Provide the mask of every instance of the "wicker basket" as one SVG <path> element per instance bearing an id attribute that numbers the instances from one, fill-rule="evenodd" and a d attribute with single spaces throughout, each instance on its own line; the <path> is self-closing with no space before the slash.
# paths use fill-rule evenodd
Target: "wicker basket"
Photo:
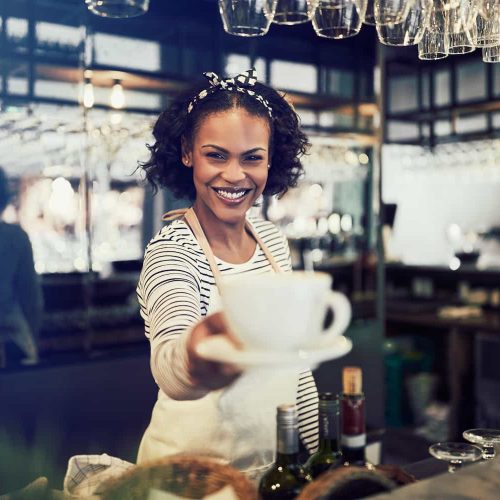
<path id="1" fill-rule="evenodd" d="M 395 465 L 385 464 L 380 464 L 375 466 L 376 471 L 382 473 L 388 478 L 395 482 L 399 486 L 404 486 L 413 483 L 417 481 L 415 477 L 404 470 L 400 467 Z"/>
<path id="2" fill-rule="evenodd" d="M 318 500 L 339 499 L 355 499 L 373 495 L 379 493 L 391 491 L 397 487 L 397 484 L 383 473 L 359 467 L 341 467 L 324 473 L 320 476 L 316 480 L 305 487 L 297 498 L 297 500 Z"/>
<path id="3" fill-rule="evenodd" d="M 182 455 L 167 457 L 135 467 L 119 477 L 103 483 L 96 493 L 104 500 L 140 500 L 147 499 L 150 488 L 154 488 L 188 498 L 199 499 L 216 492 L 228 485 L 232 487 L 237 498 L 247 500 L 257 500 L 258 496 L 255 488 L 252 484 L 242 473 L 230 466 L 221 463 L 209 457 Z"/>

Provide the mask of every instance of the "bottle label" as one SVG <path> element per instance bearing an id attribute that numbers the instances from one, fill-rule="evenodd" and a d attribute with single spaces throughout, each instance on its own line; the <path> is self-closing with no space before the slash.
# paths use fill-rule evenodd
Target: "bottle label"
<path id="1" fill-rule="evenodd" d="M 319 431 L 320 437 L 328 439 L 338 439 L 339 428 L 338 425 L 339 423 L 337 414 L 332 414 L 324 413 L 320 412 L 319 419 L 320 420 Z"/>
<path id="2" fill-rule="evenodd" d="M 365 414 L 364 397 L 360 396 L 346 396 L 341 400 L 342 428 L 342 435 L 355 436 L 365 434 Z"/>
<path id="3" fill-rule="evenodd" d="M 366 444 L 366 434 L 362 434 L 354 436 L 350 435 L 346 435 L 342 434 L 341 439 L 342 445 L 348 448 L 361 448 L 365 446 Z"/>

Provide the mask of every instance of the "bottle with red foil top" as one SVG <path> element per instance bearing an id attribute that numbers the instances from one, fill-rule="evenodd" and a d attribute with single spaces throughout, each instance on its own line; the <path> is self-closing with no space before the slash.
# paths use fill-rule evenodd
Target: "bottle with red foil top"
<path id="1" fill-rule="evenodd" d="M 363 466 L 366 464 L 365 455 L 366 437 L 365 414 L 365 397 L 362 391 L 362 373 L 360 367 L 344 367 L 342 377 L 343 385 L 343 391 L 340 396 L 341 428 L 341 448 L 345 463 L 349 465 L 359 465 Z"/>

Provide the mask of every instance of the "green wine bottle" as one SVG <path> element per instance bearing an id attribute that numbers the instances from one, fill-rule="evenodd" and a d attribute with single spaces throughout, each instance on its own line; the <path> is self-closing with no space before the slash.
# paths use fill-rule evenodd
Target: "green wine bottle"
<path id="1" fill-rule="evenodd" d="M 321 474 L 326 471 L 343 465 L 342 454 L 339 448 L 339 403 L 337 397 L 331 393 L 319 393 L 319 447 L 317 451 L 311 455 L 305 465 L 305 468 L 313 478 L 316 478 Z"/>
<path id="2" fill-rule="evenodd" d="M 273 500 L 277 499 L 282 500 L 294 499 L 300 492 L 304 485 L 311 481 L 311 478 L 300 464 L 298 460 L 299 442 L 297 408 L 293 405 L 280 405 L 277 410 L 277 453 L 275 462 L 271 467 L 263 476 L 260 481 L 259 488 L 259 494 L 263 500 Z"/>

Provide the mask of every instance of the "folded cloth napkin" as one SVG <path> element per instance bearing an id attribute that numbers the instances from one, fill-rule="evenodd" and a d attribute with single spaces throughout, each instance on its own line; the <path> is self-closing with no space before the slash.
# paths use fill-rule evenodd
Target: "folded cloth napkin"
<path id="1" fill-rule="evenodd" d="M 91 497 L 97 491 L 99 486 L 106 480 L 119 476 L 132 467 L 136 465 L 118 458 L 104 454 L 100 455 L 77 455 L 70 458 L 63 485 L 65 494 L 71 498 L 79 498 Z"/>

